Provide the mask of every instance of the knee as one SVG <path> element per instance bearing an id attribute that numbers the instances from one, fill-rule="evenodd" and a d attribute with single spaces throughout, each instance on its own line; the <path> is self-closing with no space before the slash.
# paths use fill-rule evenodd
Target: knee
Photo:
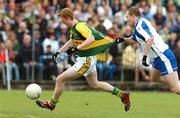
<path id="1" fill-rule="evenodd" d="M 89 84 L 90 88 L 95 89 L 99 89 L 98 83 L 92 83 L 94 84 Z"/>
<path id="2" fill-rule="evenodd" d="M 65 82 L 63 79 L 62 75 L 58 75 L 60 76 L 57 76 L 56 80 L 56 84 L 64 84 Z"/>
<path id="3" fill-rule="evenodd" d="M 171 91 L 175 93 L 180 95 L 180 86 L 176 86 L 178 87 L 171 88 Z"/>

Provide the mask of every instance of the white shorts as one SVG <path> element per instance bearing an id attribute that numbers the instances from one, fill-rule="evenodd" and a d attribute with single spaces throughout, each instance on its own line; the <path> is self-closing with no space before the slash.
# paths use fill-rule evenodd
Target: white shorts
<path id="1" fill-rule="evenodd" d="M 77 57 L 76 60 L 77 61 L 72 67 L 74 70 L 81 74 L 85 76 L 85 77 L 91 73 L 96 71 L 96 65 L 97 59 L 96 61 L 96 56 L 90 56 L 88 57 Z"/>

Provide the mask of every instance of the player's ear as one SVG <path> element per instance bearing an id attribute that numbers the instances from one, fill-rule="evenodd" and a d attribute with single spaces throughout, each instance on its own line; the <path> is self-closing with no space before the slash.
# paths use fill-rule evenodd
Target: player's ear
<path id="1" fill-rule="evenodd" d="M 70 18 L 72 17 L 66 17 L 66 20 L 74 20 Z"/>

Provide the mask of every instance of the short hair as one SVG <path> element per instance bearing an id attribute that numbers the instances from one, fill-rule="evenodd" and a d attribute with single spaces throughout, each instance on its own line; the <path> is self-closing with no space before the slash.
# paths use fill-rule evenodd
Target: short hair
<path id="1" fill-rule="evenodd" d="M 51 45 L 47 45 L 47 48 L 51 48 Z"/>
<path id="2" fill-rule="evenodd" d="M 64 9 L 58 11 L 58 16 L 62 17 L 67 19 L 67 17 L 71 17 L 69 18 L 74 19 L 73 12 L 72 10 L 68 8 L 64 8 Z"/>
<path id="3" fill-rule="evenodd" d="M 132 7 L 128 9 L 128 10 L 130 16 L 134 15 L 138 17 L 142 15 L 141 14 L 140 11 L 138 7 Z"/>

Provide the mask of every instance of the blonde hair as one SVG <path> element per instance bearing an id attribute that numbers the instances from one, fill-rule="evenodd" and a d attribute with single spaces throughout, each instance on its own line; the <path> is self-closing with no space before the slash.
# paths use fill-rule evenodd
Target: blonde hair
<path id="1" fill-rule="evenodd" d="M 66 20 L 68 16 L 69 17 L 73 20 L 74 19 L 73 12 L 72 10 L 68 8 L 63 8 L 65 9 L 59 10 L 58 15 L 59 16 L 65 18 Z"/>
<path id="2" fill-rule="evenodd" d="M 141 14 L 138 7 L 132 7 L 128 9 L 129 14 L 130 16 L 134 15 L 138 17 L 142 15 Z"/>

